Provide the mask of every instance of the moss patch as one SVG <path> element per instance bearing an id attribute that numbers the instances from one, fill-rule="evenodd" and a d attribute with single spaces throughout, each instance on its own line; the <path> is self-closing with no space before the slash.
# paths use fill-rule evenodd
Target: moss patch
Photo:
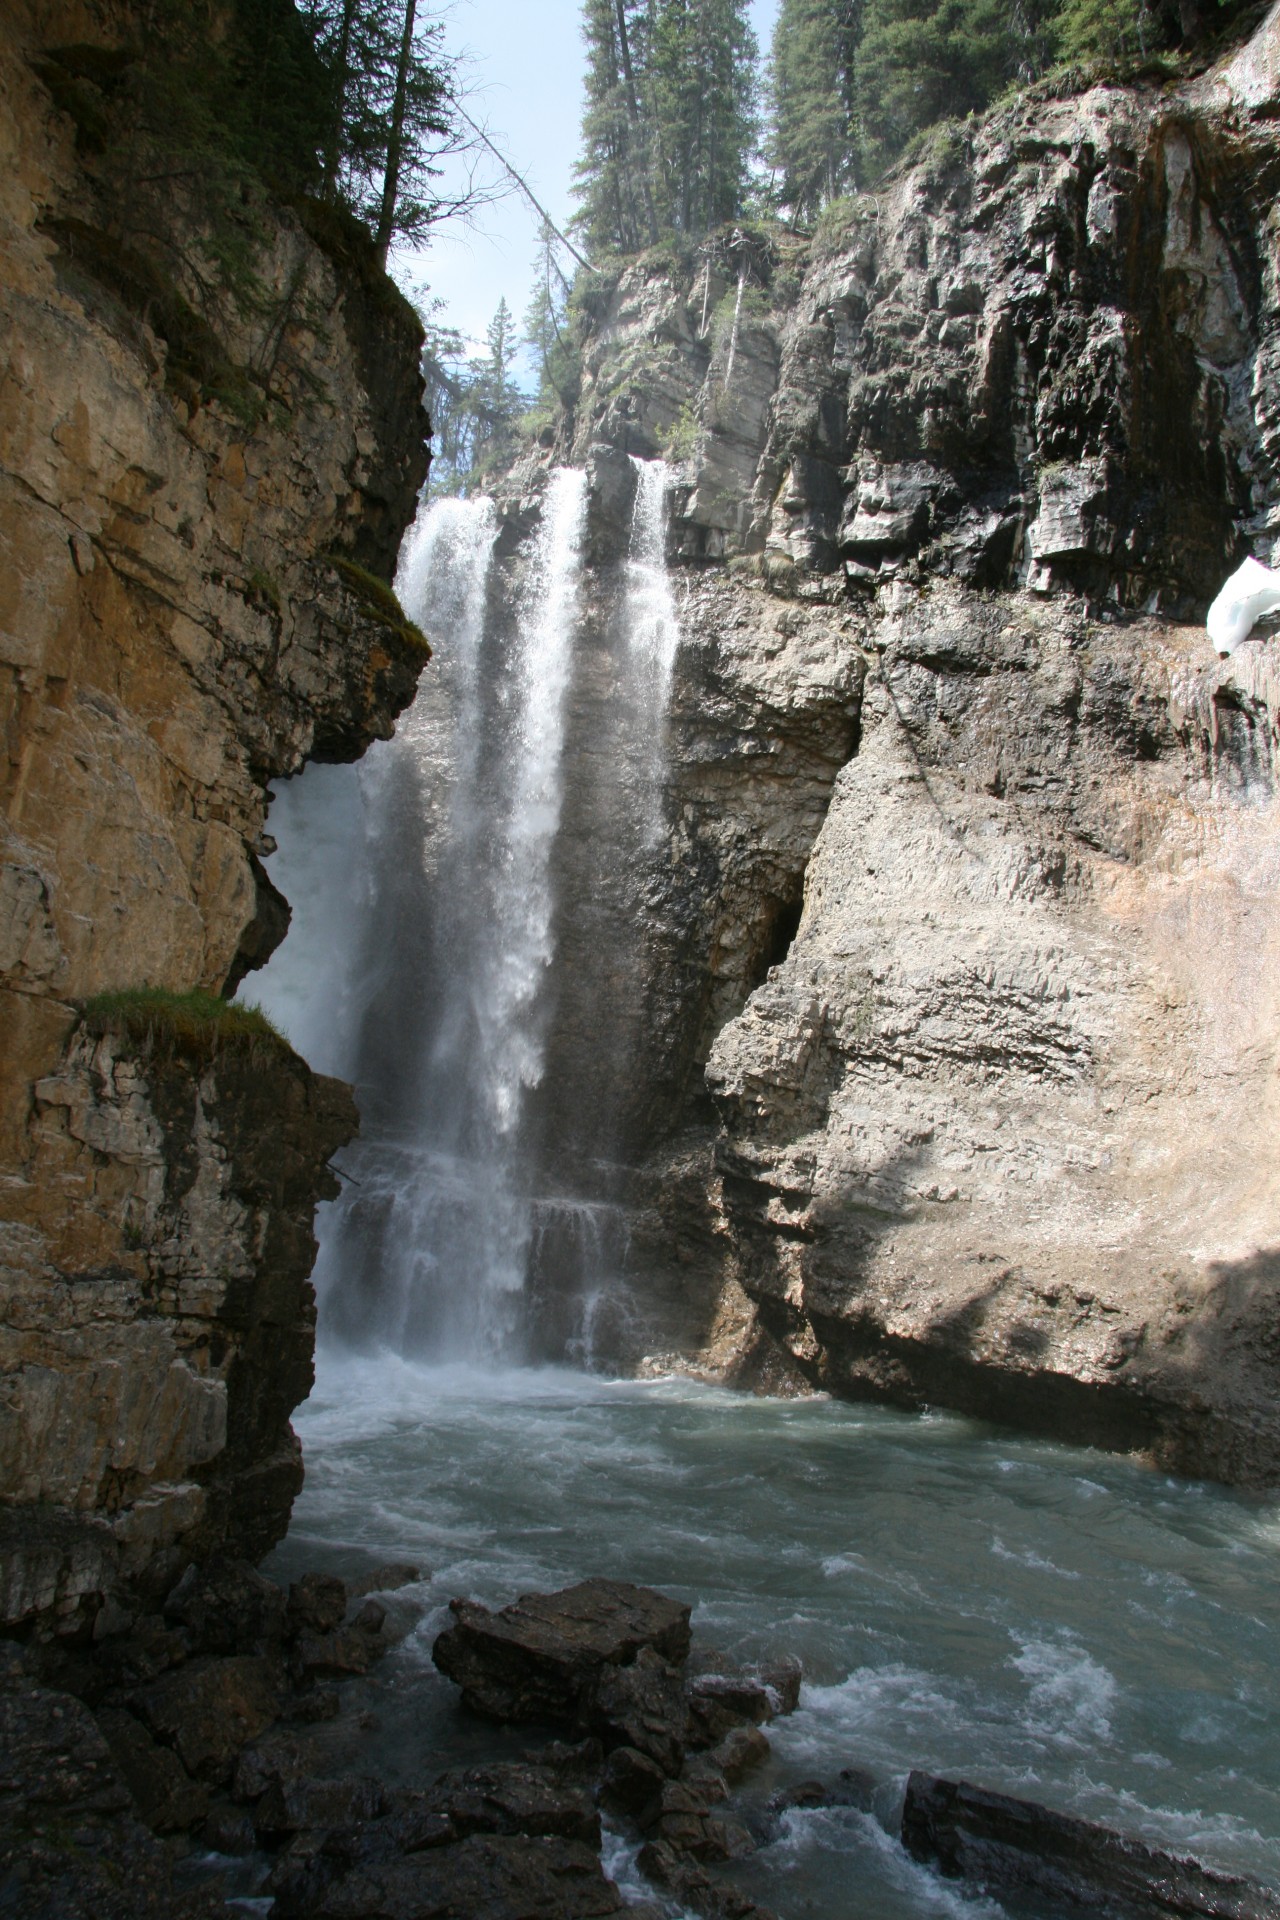
<path id="1" fill-rule="evenodd" d="M 330 553 L 325 559 L 375 621 L 392 632 L 426 659 L 430 659 L 432 650 L 426 636 L 418 626 L 409 619 L 392 587 L 345 556 Z"/>
<path id="2" fill-rule="evenodd" d="M 230 1002 L 202 989 L 180 994 L 163 988 L 141 987 L 102 994 L 80 1004 L 80 1028 L 94 1037 L 117 1036 L 128 1040 L 141 1051 L 182 1058 L 201 1066 L 209 1064 L 223 1048 L 250 1049 L 265 1047 L 273 1051 L 293 1052 L 288 1043 L 257 1005 Z"/>

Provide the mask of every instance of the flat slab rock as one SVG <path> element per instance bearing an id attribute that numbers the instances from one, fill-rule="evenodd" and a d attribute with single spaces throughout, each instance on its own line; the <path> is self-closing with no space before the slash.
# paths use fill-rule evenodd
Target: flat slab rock
<path id="1" fill-rule="evenodd" d="M 1280 1899 L 1276 1892 L 1252 1881 L 1152 1847 L 1134 1837 L 1025 1801 L 918 1771 L 909 1776 L 902 1819 L 902 1843 L 917 1859 L 940 1866 L 944 1873 L 978 1883 L 994 1891 L 1028 1891 L 1065 1899 L 1075 1906 L 1122 1913 L 1202 1917 L 1206 1920 L 1280 1920 Z"/>
<path id="2" fill-rule="evenodd" d="M 455 1624 L 439 1635 L 432 1650 L 435 1665 L 462 1688 L 464 1705 L 495 1720 L 577 1724 L 587 1692 L 604 1667 L 628 1667 L 645 1648 L 676 1666 L 687 1658 L 690 1644 L 690 1608 L 651 1589 L 597 1578 L 556 1593 L 526 1595 L 496 1613 L 476 1602 L 459 1599 L 450 1602 Z"/>

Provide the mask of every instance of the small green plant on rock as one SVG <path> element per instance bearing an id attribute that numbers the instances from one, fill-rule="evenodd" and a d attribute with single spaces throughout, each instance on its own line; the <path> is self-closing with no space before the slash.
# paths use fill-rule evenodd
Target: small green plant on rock
<path id="1" fill-rule="evenodd" d="M 79 1005 L 80 1029 L 94 1037 L 118 1036 L 143 1052 L 182 1059 L 197 1065 L 208 1065 L 221 1050 L 264 1047 L 290 1052 L 289 1044 L 257 1005 L 228 1001 L 206 990 L 196 989 L 183 993 L 156 987 L 143 986 L 99 994 Z"/>
<path id="2" fill-rule="evenodd" d="M 664 450 L 666 459 L 675 464 L 680 464 L 692 458 L 697 449 L 702 429 L 696 406 L 693 402 L 685 401 L 670 428 Z"/>
<path id="3" fill-rule="evenodd" d="M 345 556 L 332 553 L 326 556 L 327 562 L 339 576 L 348 589 L 361 603 L 369 616 L 426 658 L 430 660 L 432 649 L 424 633 L 407 615 L 393 589 L 386 583 Z"/>

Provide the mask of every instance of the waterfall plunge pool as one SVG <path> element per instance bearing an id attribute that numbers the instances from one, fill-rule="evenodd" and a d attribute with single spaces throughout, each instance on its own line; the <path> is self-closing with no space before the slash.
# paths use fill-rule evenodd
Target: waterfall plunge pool
<path id="1" fill-rule="evenodd" d="M 1126 1460 L 1014 1436 L 957 1418 L 814 1400 L 763 1401 L 684 1381 L 612 1382 L 563 1371 L 490 1373 L 323 1355 L 317 1389 L 297 1418 L 308 1467 L 290 1535 L 265 1570 L 285 1580 L 312 1566 L 350 1573 L 396 1558 L 430 1571 L 400 1602 L 422 1608 L 406 1637 L 356 1693 L 373 1717 L 358 1754 L 341 1758 L 400 1784 L 424 1783 L 445 1767 L 518 1754 L 531 1740 L 466 1717 L 429 1655 L 454 1594 L 495 1604 L 599 1574 L 653 1585 L 692 1602 L 695 1639 L 741 1657 L 794 1652 L 806 1669 L 799 1712 L 772 1725 L 772 1761 L 741 1793 L 747 1802 L 857 1766 L 878 1778 L 874 1815 L 841 1808 L 787 1814 L 781 1836 L 729 1875 L 784 1920 L 919 1920 L 940 1914 L 996 1920 L 1004 1909 L 914 1865 L 891 1836 L 906 1772 L 916 1765 L 1043 1801 L 1274 1883 L 1280 1881 L 1280 1591 L 1274 1578 L 1280 1519 L 1274 1504 L 1149 1472 Z M 625 1848 L 616 1842 L 606 1864 L 639 1899 Z"/>
<path id="2" fill-rule="evenodd" d="M 1280 1525 L 1275 1506 L 1142 1472 L 1134 1463 L 998 1433 L 955 1418 L 808 1401 L 760 1401 L 681 1381 L 640 1383 L 494 1366 L 517 1356 L 540 1204 L 581 1208 L 596 1192 L 566 1195 L 560 1164 L 609 1140 L 618 1121 L 605 1095 L 631 1068 L 598 1044 L 644 996 L 627 966 L 643 946 L 635 902 L 611 877 L 664 861 L 665 727 L 680 628 L 664 551 L 666 468 L 636 461 L 631 531 L 608 618 L 583 587 L 586 476 L 553 471 L 537 524 L 502 563 L 492 502 L 428 504 L 405 547 L 398 581 L 405 606 L 440 642 L 413 709 L 360 768 L 315 767 L 277 791 L 273 877 L 297 909 L 291 937 L 249 987 L 313 1065 L 356 1082 L 364 1133 L 343 1157 L 344 1199 L 322 1215 L 320 1381 L 298 1420 L 309 1472 L 290 1535 L 268 1566 L 279 1579 L 324 1564 L 347 1576 L 398 1559 L 432 1571 L 391 1605 L 406 1637 L 347 1698 L 371 1720 L 333 1723 L 334 1770 L 376 1771 L 389 1783 L 424 1784 L 447 1766 L 518 1754 L 531 1740 L 467 1718 L 429 1656 L 455 1594 L 495 1604 L 599 1574 L 651 1584 L 691 1601 L 696 1636 L 736 1657 L 794 1652 L 807 1674 L 799 1712 L 772 1728 L 772 1760 L 743 1794 L 756 1800 L 857 1767 L 877 1780 L 874 1811 L 800 1811 L 732 1877 L 783 1920 L 907 1920 L 1002 1913 L 909 1861 L 893 1837 L 904 1777 L 912 1766 L 961 1776 L 1123 1828 L 1216 1864 L 1280 1882 L 1280 1600 L 1273 1575 Z M 338 1357 L 341 1345 L 482 1360 L 495 1370 L 431 1367 L 387 1354 Z M 534 1089 L 571 1138 L 552 1156 L 528 1110 Z M 644 1898 L 620 1841 L 607 1858 L 621 1885 Z M 556 1007 L 586 1044 L 556 1044 Z"/>

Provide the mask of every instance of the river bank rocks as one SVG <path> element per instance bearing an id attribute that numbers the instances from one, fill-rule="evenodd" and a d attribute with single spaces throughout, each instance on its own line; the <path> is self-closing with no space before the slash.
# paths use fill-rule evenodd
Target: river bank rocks
<path id="1" fill-rule="evenodd" d="M 544 1740 L 521 1757 L 453 1768 L 422 1784 L 389 1784 L 361 1760 L 367 1742 L 358 1681 L 416 1619 L 413 1567 L 380 1567 L 350 1585 L 332 1575 L 305 1575 L 285 1590 L 244 1562 L 221 1560 L 185 1572 L 159 1611 L 122 1623 L 79 1646 L 7 1642 L 0 1666 L 0 1723 L 6 1755 L 0 1789 L 0 1853 L 21 1893 L 14 1914 L 75 1920 L 212 1915 L 236 1885 L 272 1902 L 278 1920 L 591 1920 L 628 1904 L 601 1866 L 602 1816 L 642 1854 L 651 1881 L 713 1919 L 770 1920 L 763 1910 L 715 1877 L 715 1867 L 748 1856 L 756 1843 L 731 1806 L 733 1792 L 769 1754 L 758 1723 L 795 1706 L 800 1669 L 788 1660 L 745 1671 L 704 1652 L 689 1660 L 688 1607 L 646 1589 L 597 1580 L 559 1594 L 529 1595 L 498 1613 L 456 1602 L 444 1658 L 466 1668 L 473 1708 L 550 1733 L 557 1723 L 582 1737 Z M 119 1882 L 138 1886 L 136 1909 Z"/>
<path id="2" fill-rule="evenodd" d="M 94 1634 L 76 1647 L 39 1640 L 0 1643 L 0 1749 L 5 1755 L 0 1797 L 0 1854 L 14 1914 L 84 1920 L 180 1920 L 226 1912 L 219 1878 L 191 1873 L 191 1846 L 231 1856 L 286 1843 L 295 1832 L 371 1819 L 384 1812 L 388 1796 L 374 1779 L 317 1777 L 308 1731 L 338 1716 L 334 1679 L 365 1673 L 387 1648 L 385 1605 L 330 1576 L 305 1576 L 285 1591 L 244 1562 L 215 1559 L 202 1568 L 189 1567 L 157 1613 L 99 1615 Z M 377 1570 L 365 1583 L 386 1595 L 416 1572 L 404 1567 Z"/>
<path id="3" fill-rule="evenodd" d="M 315 758 L 356 759 L 410 701 L 427 654 L 384 590 L 427 467 L 416 317 L 353 238 L 250 186 L 231 251 L 247 250 L 248 298 L 214 269 L 219 244 L 185 190 L 115 179 L 99 157 L 118 75 L 149 38 L 143 9 L 13 0 L 0 26 L 0 327 L 7 345 L 0 388 L 0 705 L 5 739 L 0 874 L 0 1621 L 76 1631 L 79 1614 L 140 1579 L 162 1593 L 185 1557 L 261 1553 L 283 1532 L 301 1471 L 288 1415 L 309 1388 L 313 1323 L 311 1213 L 331 1181 L 324 1164 L 356 1124 L 350 1098 L 286 1051 L 226 1049 L 193 1067 L 85 1027 L 85 1003 L 139 988 L 228 993 L 284 936 L 289 910 L 265 876 L 267 784 Z"/>
<path id="4" fill-rule="evenodd" d="M 539 1744 L 422 1779 L 380 1777 L 363 1673 L 423 1615 L 415 1568 L 379 1567 L 349 1584 L 331 1574 L 306 1574 L 285 1590 L 241 1561 L 187 1571 L 159 1611 L 75 1651 L 9 1642 L 0 1651 L 0 1859 L 10 1910 L 21 1920 L 210 1920 L 231 1896 L 271 1901 L 276 1920 L 589 1920 L 624 1911 L 655 1920 L 675 1903 L 706 1920 L 773 1920 L 742 1886 L 741 1863 L 791 1837 L 794 1821 L 817 1809 L 850 1809 L 874 1819 L 918 1861 L 977 1890 L 1115 1910 L 1273 1920 L 1280 1906 L 1272 1890 L 1074 1816 L 920 1771 L 903 1780 L 850 1765 L 833 1782 L 806 1780 L 769 1792 L 767 1722 L 798 1704 L 800 1667 L 785 1655 L 744 1668 L 689 1640 L 687 1607 L 648 1588 L 596 1579 L 558 1593 L 526 1595 L 497 1612 L 455 1601 L 439 1664 L 465 1670 L 472 1707 L 484 1721 L 524 1727 Z M 395 1688 L 430 1684 L 401 1665 Z"/>
<path id="5" fill-rule="evenodd" d="M 600 1806 L 644 1839 L 637 1861 L 646 1879 L 711 1920 L 766 1920 L 762 1908 L 706 1872 L 708 1866 L 748 1857 L 757 1843 L 725 1805 L 730 1794 L 769 1754 L 761 1724 L 796 1708 L 801 1678 L 798 1662 L 786 1657 L 746 1669 L 700 1648 L 691 1659 L 689 1608 L 649 1589 L 597 1578 L 558 1593 L 527 1595 L 496 1613 L 467 1600 L 450 1603 L 456 1623 L 436 1638 L 434 1664 L 462 1687 L 463 1705 L 494 1720 L 555 1723 L 587 1738 L 579 1757 L 595 1752 L 595 1790 Z"/>
<path id="6" fill-rule="evenodd" d="M 1244 1877 L 1209 1868 L 1194 1859 L 1171 1854 L 1109 1828 L 963 1782 L 913 1771 L 907 1783 L 901 1826 L 903 1844 L 913 1856 L 996 1896 L 1039 1897 L 1081 1908 L 1136 1915 L 1153 1913 L 1221 1920 L 1273 1920 L 1280 1911 L 1280 1894 Z"/>

